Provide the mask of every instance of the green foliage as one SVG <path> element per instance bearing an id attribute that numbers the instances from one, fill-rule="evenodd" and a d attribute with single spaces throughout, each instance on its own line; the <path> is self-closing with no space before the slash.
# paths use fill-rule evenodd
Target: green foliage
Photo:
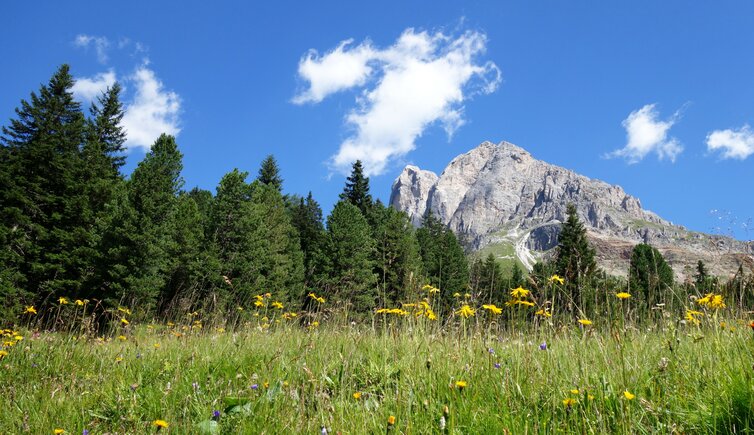
<path id="1" fill-rule="evenodd" d="M 415 237 L 415 232 L 410 220 L 406 214 L 390 207 L 386 207 L 376 203 L 372 210 L 373 223 L 373 237 L 376 243 L 373 258 L 375 266 L 375 272 L 378 278 L 380 290 L 379 297 L 381 306 L 386 307 L 396 306 L 401 301 L 407 300 L 407 296 L 423 284 L 420 279 L 421 269 L 421 261 L 418 244 Z"/>
<path id="2" fill-rule="evenodd" d="M 276 160 L 273 155 L 268 155 L 262 162 L 259 171 L 257 179 L 260 183 L 264 184 L 273 188 L 279 192 L 282 192 L 282 186 L 283 180 L 280 175 L 280 171 Z"/>
<path id="3" fill-rule="evenodd" d="M 74 82 L 67 65 L 62 65 L 46 85 L 41 86 L 38 93 L 32 92 L 29 101 L 23 100 L 9 126 L 2 129 L 2 152 L 0 156 L 2 162 L 0 196 L 2 227 L 2 242 L 0 258 L 4 261 L 3 267 L 12 270 L 8 278 L 11 282 L 4 289 L 26 290 L 20 294 L 34 293 L 37 300 L 77 291 L 85 273 L 84 256 L 76 252 L 87 239 L 87 229 L 81 222 L 81 217 L 86 214 L 86 199 L 82 183 L 83 161 L 80 150 L 86 136 L 86 124 L 79 103 L 74 100 L 71 90 Z"/>
<path id="4" fill-rule="evenodd" d="M 500 305 L 506 300 L 505 296 L 505 292 L 509 283 L 504 277 L 502 268 L 493 253 L 489 253 L 485 259 L 478 258 L 472 263 L 470 275 L 470 282 L 481 300 L 493 304 Z"/>
<path id="5" fill-rule="evenodd" d="M 373 204 L 369 186 L 369 178 L 364 176 L 362 162 L 358 160 L 353 164 L 351 174 L 347 179 L 344 190 L 340 195 L 340 200 L 344 200 L 349 202 L 355 206 L 367 217 Z"/>
<path id="6" fill-rule="evenodd" d="M 348 304 L 355 313 L 366 313 L 372 310 L 377 302 L 377 278 L 374 273 L 374 264 L 373 260 L 375 245 L 368 222 L 359 209 L 348 201 L 342 200 L 337 203 L 327 220 L 327 236 L 324 250 L 326 263 L 324 271 L 327 277 L 328 298 L 335 301 Z"/>
<path id="7" fill-rule="evenodd" d="M 558 275 L 565 279 L 568 300 L 564 301 L 573 311 L 576 305 L 583 305 L 581 288 L 594 273 L 596 269 L 595 252 L 588 241 L 585 227 L 578 217 L 576 207 L 570 203 L 567 208 L 567 219 L 562 225 L 558 240 L 555 268 Z"/>
<path id="8" fill-rule="evenodd" d="M 647 244 L 640 244 L 635 246 L 632 251 L 629 268 L 629 282 L 632 292 L 643 299 L 643 300 L 650 308 L 659 302 L 661 292 L 670 291 L 673 285 L 674 281 L 673 271 L 667 263 L 661 253 L 655 248 Z"/>
<path id="9" fill-rule="evenodd" d="M 453 232 L 446 227 L 429 212 L 424 218 L 421 227 L 417 230 L 416 235 L 425 275 L 429 284 L 441 290 L 440 297 L 442 308 L 447 312 L 453 303 L 453 293 L 459 293 L 463 294 L 467 291 L 469 284 L 469 271 L 468 262 L 461 246 Z"/>

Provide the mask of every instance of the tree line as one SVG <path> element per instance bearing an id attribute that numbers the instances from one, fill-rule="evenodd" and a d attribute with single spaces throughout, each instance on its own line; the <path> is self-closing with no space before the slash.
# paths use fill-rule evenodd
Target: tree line
<path id="1" fill-rule="evenodd" d="M 52 77 L 16 109 L 14 118 L 2 131 L 0 154 L 0 294 L 2 318 L 11 320 L 27 306 L 55 305 L 60 297 L 97 302 L 104 310 L 129 306 L 146 315 L 162 315 L 175 309 L 221 311 L 249 306 L 257 294 L 271 293 L 294 311 L 309 304 L 309 292 L 349 308 L 356 315 L 370 312 L 377 306 L 396 304 L 429 283 L 451 291 L 465 291 L 469 279 L 466 258 L 454 234 L 430 216 L 419 230 L 414 229 L 406 215 L 372 199 L 361 163 L 356 161 L 338 202 L 326 218 L 311 193 L 304 197 L 283 192 L 283 178 L 272 154 L 262 162 L 255 178 L 238 168 L 224 175 L 213 192 L 196 188 L 185 190 L 182 175 L 182 155 L 174 137 L 163 133 L 128 178 L 124 173 L 126 133 L 121 123 L 124 112 L 118 83 L 103 91 L 86 115 L 72 93 L 73 79 L 67 65 L 62 65 Z"/>
<path id="2" fill-rule="evenodd" d="M 313 294 L 359 318 L 379 308 L 421 299 L 425 284 L 439 289 L 440 310 L 450 314 L 460 295 L 499 305 L 505 302 L 509 289 L 521 286 L 535 288 L 540 298 L 572 312 L 600 302 L 600 293 L 627 285 L 649 305 L 658 303 L 674 284 L 672 271 L 657 250 L 644 244 L 635 247 L 627 284 L 599 272 L 584 227 L 571 205 L 560 234 L 557 253 L 551 261 L 538 263 L 528 276 L 517 264 L 507 276 L 494 256 L 483 259 L 467 257 L 455 234 L 430 213 L 416 229 L 407 215 L 373 199 L 360 161 L 355 162 L 337 203 L 327 217 L 310 192 L 305 196 L 286 193 L 276 160 L 271 154 L 262 161 L 255 177 L 237 168 L 222 176 L 214 192 L 196 188 L 186 190 L 182 176 L 182 155 L 174 137 L 162 134 L 128 177 L 124 173 L 126 133 L 121 123 L 124 113 L 119 84 L 107 88 L 85 112 L 72 94 L 74 80 L 66 64 L 26 100 L 22 100 L 0 138 L 0 324 L 13 321 L 27 306 L 53 306 L 62 298 L 91 302 L 105 312 L 126 306 L 145 316 L 163 316 L 200 310 L 221 314 L 251 306 L 257 295 L 269 293 L 292 311 L 312 309 Z M 742 299 L 752 284 L 742 271 L 738 279 Z M 564 281 L 555 294 L 546 293 L 554 274 Z M 703 270 L 698 284 L 710 287 L 718 283 Z"/>

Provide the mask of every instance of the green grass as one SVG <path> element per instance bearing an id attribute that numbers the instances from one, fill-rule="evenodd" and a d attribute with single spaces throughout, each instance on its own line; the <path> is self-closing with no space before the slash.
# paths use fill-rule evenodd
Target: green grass
<path id="1" fill-rule="evenodd" d="M 2 358 L 0 432 L 45 434 L 59 427 L 73 433 L 154 433 L 153 420 L 164 419 L 171 425 L 160 433 L 199 433 L 213 426 L 217 433 L 318 433 L 324 425 L 330 434 L 395 433 L 440 433 L 440 421 L 444 416 L 446 433 L 674 433 L 743 433 L 754 427 L 752 377 L 752 330 L 741 320 L 719 328 L 717 318 L 697 328 L 668 318 L 666 324 L 642 330 L 597 322 L 585 330 L 570 322 L 538 325 L 510 322 L 503 328 L 483 318 L 479 315 L 464 322 L 456 318 L 442 330 L 435 324 L 413 323 L 370 328 L 326 323 L 310 331 L 293 324 L 274 324 L 271 330 L 249 325 L 230 333 L 207 327 L 194 331 L 160 325 L 151 328 L 131 325 L 113 333 L 113 338 L 103 340 L 52 332 L 21 332 L 25 337 Z M 214 410 L 222 411 L 215 427 L 210 418 Z M 578 400 L 571 408 L 563 405 L 567 397 Z M 623 396 L 626 389 L 637 396 L 631 401 Z M 463 391 L 454 385 L 457 381 L 468 382 Z M 388 427 L 388 417 L 395 416 L 395 426 Z M 548 350 L 538 349 L 546 341 Z"/>
<path id="2" fill-rule="evenodd" d="M 506 242 L 502 242 L 498 243 L 492 243 L 479 250 L 477 255 L 483 260 L 491 253 L 493 254 L 500 265 L 504 274 L 509 275 L 513 269 L 514 264 L 518 264 L 519 267 L 525 274 L 527 269 L 519 259 L 516 254 L 514 244 Z"/>

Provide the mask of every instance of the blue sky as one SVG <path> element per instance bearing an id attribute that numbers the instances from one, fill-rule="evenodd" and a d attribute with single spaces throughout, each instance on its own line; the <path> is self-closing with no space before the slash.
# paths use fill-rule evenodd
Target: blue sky
<path id="1" fill-rule="evenodd" d="M 342 169 L 354 155 L 368 159 L 374 195 L 387 202 L 391 183 L 407 162 L 439 173 L 453 157 L 485 141 L 510 141 L 529 150 L 535 157 L 623 187 L 664 218 L 699 231 L 733 232 L 738 238 L 754 238 L 754 230 L 744 228 L 748 219 L 753 218 L 754 134 L 747 126 L 754 123 L 754 3 L 741 1 L 705 2 L 664 1 L 626 2 L 448 2 L 240 2 L 215 5 L 205 2 L 77 2 L 75 8 L 66 2 L 10 2 L 4 6 L 5 23 L 0 29 L 0 51 L 5 67 L 0 70 L 0 123 L 6 126 L 20 100 L 48 79 L 59 63 L 69 63 L 79 80 L 78 95 L 85 101 L 100 84 L 116 79 L 126 86 L 125 101 L 129 106 L 129 171 L 142 156 L 150 138 L 160 130 L 176 133 L 184 158 L 186 184 L 213 190 L 222 175 L 236 167 L 256 175 L 259 162 L 270 152 L 279 160 L 287 192 L 305 194 L 310 190 L 328 211 L 343 187 Z"/>

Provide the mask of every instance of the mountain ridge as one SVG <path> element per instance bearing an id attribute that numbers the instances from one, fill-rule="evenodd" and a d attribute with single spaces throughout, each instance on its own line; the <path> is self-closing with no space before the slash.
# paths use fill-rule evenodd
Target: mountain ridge
<path id="1" fill-rule="evenodd" d="M 665 255 L 679 278 L 689 277 L 699 258 L 709 264 L 713 272 L 722 275 L 734 273 L 740 265 L 754 269 L 754 241 L 744 242 L 729 237 L 695 232 L 673 223 L 642 207 L 640 200 L 624 191 L 622 187 L 587 177 L 565 168 L 536 159 L 525 149 L 505 141 L 496 144 L 485 141 L 476 147 L 455 157 L 439 175 L 412 165 L 407 165 L 392 185 L 390 203 L 394 208 L 407 212 L 415 226 L 419 225 L 424 214 L 429 210 L 454 231 L 469 251 L 496 251 L 495 247 L 512 245 L 516 259 L 529 269 L 555 246 L 561 223 L 565 218 L 567 203 L 573 203 L 587 228 L 590 239 L 597 250 L 599 263 L 608 272 L 619 275 L 626 275 L 631 250 L 636 243 L 646 242 L 656 247 Z"/>

